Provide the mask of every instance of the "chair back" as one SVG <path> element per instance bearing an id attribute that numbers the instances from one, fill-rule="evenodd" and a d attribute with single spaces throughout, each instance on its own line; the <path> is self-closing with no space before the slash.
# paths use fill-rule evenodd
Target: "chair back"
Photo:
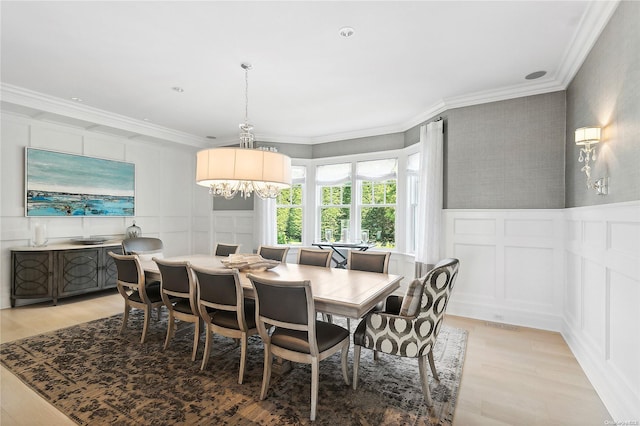
<path id="1" fill-rule="evenodd" d="M 424 279 L 423 291 L 420 308 L 416 320 L 420 321 L 427 319 L 434 329 L 430 336 L 434 342 L 440 330 L 451 294 L 457 278 L 459 266 L 459 259 L 447 258 L 437 263 L 433 269 L 427 273 Z"/>
<path id="2" fill-rule="evenodd" d="M 191 272 L 189 261 L 169 261 L 157 258 L 153 258 L 159 269 L 161 277 L 161 291 L 163 298 L 168 300 L 167 296 L 178 297 L 189 300 L 192 312 L 197 314 L 197 288 Z"/>
<path id="3" fill-rule="evenodd" d="M 300 264 L 314 266 L 329 267 L 332 259 L 333 250 L 313 249 L 304 248 L 300 248 L 298 252 L 298 256 L 297 263 Z"/>
<path id="4" fill-rule="evenodd" d="M 291 330 L 306 331 L 311 354 L 317 355 L 318 351 L 316 336 L 315 308 L 311 291 L 310 281 L 288 281 L 274 280 L 256 276 L 252 274 L 247 274 L 255 289 L 256 303 L 256 321 L 258 330 L 261 337 L 265 342 L 270 342 L 270 337 L 264 323 Z"/>
<path id="5" fill-rule="evenodd" d="M 198 290 L 198 303 L 202 311 L 202 305 L 217 309 L 229 311 L 237 310 L 238 306 L 242 306 L 244 301 L 244 296 L 240 281 L 239 274 L 237 269 L 209 269 L 192 266 L 190 267 L 194 273 Z"/>
<path id="6" fill-rule="evenodd" d="M 389 260 L 391 252 L 382 252 L 376 251 L 372 252 L 368 251 L 356 251 L 352 250 L 348 252 L 347 259 L 348 269 L 381 273 L 388 273 Z"/>
<path id="7" fill-rule="evenodd" d="M 138 237 L 134 238 L 129 238 L 122 241 L 123 252 L 125 255 L 138 254 L 147 254 L 158 253 L 162 252 L 163 248 L 163 244 L 161 240 L 157 238 L 145 237 Z"/>
<path id="8" fill-rule="evenodd" d="M 122 296 L 126 298 L 127 296 L 125 292 L 129 289 L 138 293 L 141 299 L 146 302 L 147 301 L 147 297 L 145 289 L 145 277 L 143 269 L 137 256 L 133 255 L 121 255 L 111 252 L 107 253 L 113 258 L 117 271 L 117 287 Z"/>
<path id="9" fill-rule="evenodd" d="M 217 243 L 214 252 L 214 256 L 229 256 L 230 254 L 234 254 L 238 253 L 240 246 L 240 244 L 233 244 Z"/>
<path id="10" fill-rule="evenodd" d="M 279 261 L 286 264 L 286 258 L 289 248 L 285 247 L 264 246 L 260 245 L 256 253 L 266 259 Z"/>

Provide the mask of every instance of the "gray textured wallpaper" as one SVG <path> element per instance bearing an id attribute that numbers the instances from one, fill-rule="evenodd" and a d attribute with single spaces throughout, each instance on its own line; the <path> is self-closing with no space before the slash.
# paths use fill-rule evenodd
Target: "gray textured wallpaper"
<path id="1" fill-rule="evenodd" d="M 567 89 L 566 184 L 566 207 L 574 207 L 639 200 L 640 196 L 640 2 L 622 1 L 592 49 L 584 63 Z M 598 158 L 592 172 L 593 177 L 609 176 L 610 192 L 608 196 L 598 196 L 594 190 L 586 188 L 586 175 L 580 171 L 583 164 L 578 162 L 579 151 L 574 142 L 574 129 L 587 126 L 603 126 L 603 140 L 598 147 Z"/>
<path id="2" fill-rule="evenodd" d="M 565 129 L 565 91 L 557 92 L 453 109 L 443 114 L 445 121 L 445 139 L 444 156 L 445 168 L 444 209 L 551 209 L 564 207 L 564 151 Z"/>

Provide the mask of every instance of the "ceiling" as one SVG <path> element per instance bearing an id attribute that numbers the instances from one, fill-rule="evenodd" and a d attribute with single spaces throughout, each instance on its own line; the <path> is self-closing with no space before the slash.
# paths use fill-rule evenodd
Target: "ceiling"
<path id="1" fill-rule="evenodd" d="M 254 66 L 249 73 L 249 117 L 259 141 L 315 143 L 403 131 L 448 108 L 565 89 L 617 5 L 617 2 L 552 1 L 514 2 L 403 2 L 399 1 L 355 2 L 302 1 L 286 2 L 23 2 L 1 1 L 1 71 L 3 108 L 33 116 L 66 119 L 77 126 L 130 136 L 142 135 L 202 146 L 227 144 L 237 139 L 238 125 L 244 118 L 245 75 L 239 64 L 248 62 Z M 356 33 L 347 39 L 339 35 L 340 27 L 352 26 Z M 527 74 L 543 69 L 547 74 L 538 80 L 524 80 Z"/>

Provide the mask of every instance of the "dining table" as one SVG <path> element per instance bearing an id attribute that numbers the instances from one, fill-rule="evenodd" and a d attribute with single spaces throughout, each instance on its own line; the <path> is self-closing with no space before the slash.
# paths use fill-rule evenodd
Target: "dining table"
<path id="1" fill-rule="evenodd" d="M 404 276 L 389 274 L 285 263 L 281 263 L 270 269 L 253 269 L 240 271 L 239 274 L 245 297 L 254 298 L 254 290 L 250 281 L 247 277 L 247 273 L 266 278 L 287 281 L 299 281 L 306 280 L 310 281 L 316 311 L 328 314 L 333 314 L 356 319 L 361 318 L 378 304 L 398 289 Z M 200 254 L 163 258 L 170 261 L 187 261 L 193 266 L 210 269 L 226 268 L 222 261 L 229 258 Z M 157 265 L 153 260 L 141 259 L 141 263 L 147 279 L 160 280 L 161 276 Z"/>

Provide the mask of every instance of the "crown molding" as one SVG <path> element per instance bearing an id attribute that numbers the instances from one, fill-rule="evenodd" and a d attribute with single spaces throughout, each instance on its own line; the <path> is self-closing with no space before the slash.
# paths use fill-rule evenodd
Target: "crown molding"
<path id="1" fill-rule="evenodd" d="M 591 1 L 588 6 L 579 23 L 573 38 L 567 47 L 562 61 L 559 67 L 556 79 L 562 83 L 564 89 L 566 89 L 580 68 L 619 4 L 621 0 L 613 0 L 611 1 Z"/>
<path id="2" fill-rule="evenodd" d="M 206 139 L 183 132 L 106 111 L 62 99 L 5 83 L 1 83 L 0 90 L 0 99 L 4 102 L 34 109 L 40 111 L 61 115 L 96 124 L 100 126 L 106 126 L 120 129 L 143 136 L 147 136 L 172 142 L 197 147 L 205 147 L 210 145 Z"/>

